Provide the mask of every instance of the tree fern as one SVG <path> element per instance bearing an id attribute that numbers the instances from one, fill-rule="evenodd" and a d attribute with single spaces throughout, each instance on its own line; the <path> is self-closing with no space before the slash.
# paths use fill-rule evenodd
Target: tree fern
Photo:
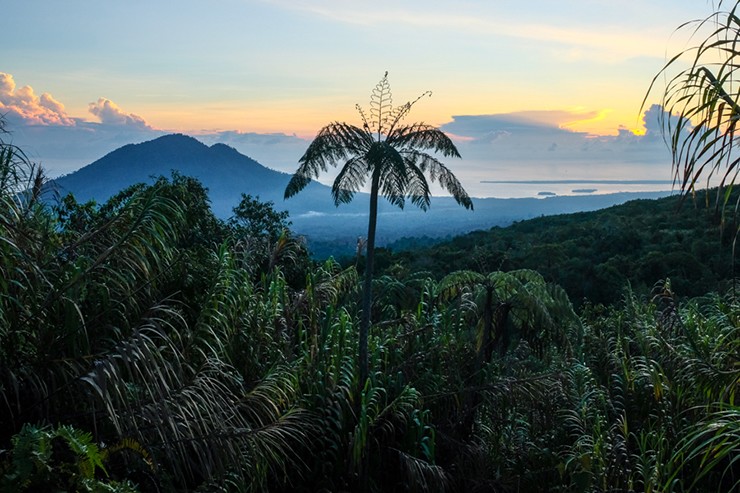
<path id="1" fill-rule="evenodd" d="M 429 151 L 449 157 L 459 157 L 459 153 L 449 137 L 436 128 L 422 124 L 401 127 L 402 121 L 420 98 L 397 107 L 393 106 L 391 91 L 386 72 L 371 94 L 369 117 L 361 107 L 357 106 L 363 124 L 362 128 L 350 124 L 336 122 L 323 127 L 300 159 L 298 168 L 285 189 L 285 199 L 294 196 L 322 172 L 327 171 L 329 166 L 343 166 L 332 185 L 332 197 L 336 205 L 349 202 L 370 178 L 370 208 L 367 241 L 367 257 L 363 296 L 359 346 L 360 386 L 364 388 L 364 382 L 369 374 L 367 350 L 367 340 L 371 319 L 373 266 L 378 199 L 379 193 L 392 204 L 403 208 L 407 198 L 426 211 L 430 204 L 430 190 L 424 174 L 428 172 L 433 180 L 438 179 L 443 188 L 451 192 L 456 201 L 468 209 L 473 209 L 472 201 L 456 177 Z"/>

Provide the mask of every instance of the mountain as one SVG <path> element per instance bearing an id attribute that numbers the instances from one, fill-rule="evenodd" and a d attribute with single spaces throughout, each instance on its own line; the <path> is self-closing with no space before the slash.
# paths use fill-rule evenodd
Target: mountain
<path id="1" fill-rule="evenodd" d="M 173 170 L 198 179 L 208 188 L 213 210 L 217 216 L 225 218 L 231 216 L 231 209 L 238 203 L 241 193 L 257 195 L 264 201 L 271 200 L 279 206 L 283 205 L 283 193 L 291 175 L 270 169 L 224 144 L 215 144 L 209 147 L 192 137 L 180 134 L 172 134 L 139 144 L 130 144 L 117 149 L 91 164 L 65 176 L 55 179 L 54 183 L 60 194 L 73 193 L 79 202 L 94 199 L 98 202 L 103 202 L 123 188 L 139 182 L 149 183 L 159 176 L 169 176 Z M 290 205 L 297 210 L 325 210 L 330 188 L 313 181 Z"/>
<path id="2" fill-rule="evenodd" d="M 369 197 L 359 192 L 352 203 L 334 207 L 329 187 L 313 181 L 300 193 L 287 201 L 283 200 L 283 193 L 291 175 L 268 168 L 224 144 L 205 145 L 193 137 L 180 134 L 171 134 L 143 143 L 123 146 L 80 170 L 54 180 L 52 184 L 62 196 L 71 191 L 80 202 L 95 199 L 100 204 L 125 187 L 139 182 L 150 183 L 158 176 L 169 176 L 173 170 L 198 179 L 208 188 L 213 211 L 219 217 L 228 218 L 243 193 L 258 196 L 264 201 L 273 201 L 277 210 L 289 210 L 294 231 L 307 237 L 315 254 L 321 256 L 350 253 L 355 249 L 357 236 L 365 236 Z M 667 193 L 622 193 L 606 195 L 511 199 L 475 198 L 475 211 L 464 210 L 449 197 L 434 197 L 429 211 L 423 212 L 412 206 L 402 211 L 384 201 L 379 204 L 377 242 L 380 246 L 405 237 L 449 237 L 475 230 L 507 225 L 515 221 L 545 215 L 600 209 L 636 198 L 653 198 Z"/>

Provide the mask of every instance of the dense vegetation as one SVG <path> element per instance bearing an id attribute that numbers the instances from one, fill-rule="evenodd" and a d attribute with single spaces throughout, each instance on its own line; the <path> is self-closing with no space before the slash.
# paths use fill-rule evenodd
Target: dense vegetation
<path id="1" fill-rule="evenodd" d="M 398 491 L 729 491 L 737 484 L 740 410 L 734 405 L 738 382 L 740 306 L 731 291 L 678 302 L 677 275 L 644 298 L 623 286 L 611 293 L 611 307 L 588 304 L 577 317 L 564 291 L 537 272 L 500 265 L 460 271 L 455 263 L 438 281 L 425 273 L 388 272 L 375 278 L 369 344 L 370 380 L 358 389 L 359 274 L 355 266 L 310 262 L 303 244 L 288 231 L 288 218 L 246 195 L 229 223 L 212 215 L 204 188 L 195 180 L 178 175 L 127 189 L 103 204 L 79 203 L 69 196 L 50 209 L 40 198 L 43 176 L 31 168 L 18 149 L 3 144 L 0 160 L 0 485 L 0 491 Z M 655 281 L 669 273 L 657 269 Z"/>
<path id="2" fill-rule="evenodd" d="M 648 294 L 658 279 L 670 278 L 676 292 L 684 297 L 700 296 L 708 292 L 724 290 L 735 276 L 732 250 L 737 228 L 736 215 L 730 210 L 721 211 L 714 203 L 715 190 L 697 192 L 692 198 L 676 196 L 655 200 L 637 200 L 598 211 L 537 218 L 516 223 L 508 227 L 470 233 L 440 244 L 424 248 L 412 239 L 396 243 L 393 248 L 378 253 L 379 268 L 395 273 L 427 271 L 438 280 L 451 271 L 467 269 L 482 272 L 493 270 L 533 269 L 542 274 L 546 280 L 562 286 L 576 305 L 580 305 L 586 300 L 596 303 L 611 304 L 619 300 L 619 294 L 628 282 L 636 293 Z M 740 195 L 736 194 L 729 199 L 734 202 Z"/>

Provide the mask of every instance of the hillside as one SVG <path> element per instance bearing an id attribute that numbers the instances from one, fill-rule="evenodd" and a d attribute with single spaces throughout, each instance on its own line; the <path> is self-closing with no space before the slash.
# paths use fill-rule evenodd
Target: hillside
<path id="1" fill-rule="evenodd" d="M 694 200 L 688 198 L 681 205 L 679 197 L 670 197 L 654 200 L 636 200 L 597 211 L 542 217 L 515 223 L 508 227 L 495 227 L 485 231 L 476 231 L 430 247 L 423 247 L 419 241 L 408 239 L 394 244 L 380 262 L 386 269 L 400 265 L 410 271 L 430 271 L 437 279 L 452 271 L 466 269 L 485 272 L 500 269 L 506 271 L 524 268 L 537 270 L 548 280 L 564 287 L 575 304 L 586 298 L 594 302 L 609 303 L 619 300 L 624 287 L 629 283 L 639 292 L 648 292 L 658 280 L 670 278 L 674 291 L 683 296 L 695 296 L 721 288 L 722 283 L 732 278 L 731 247 L 737 225 L 728 217 L 723 226 L 714 206 L 706 204 L 706 192 L 700 192 Z"/>

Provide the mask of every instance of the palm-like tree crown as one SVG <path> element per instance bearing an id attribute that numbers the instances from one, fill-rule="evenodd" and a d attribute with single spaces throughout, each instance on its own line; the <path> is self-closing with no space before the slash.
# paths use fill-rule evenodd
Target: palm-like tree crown
<path id="1" fill-rule="evenodd" d="M 430 191 L 425 173 L 451 193 L 458 203 L 469 209 L 473 208 L 472 201 L 452 172 L 428 151 L 450 157 L 461 157 L 455 145 L 442 131 L 424 123 L 403 124 L 403 120 L 417 101 L 432 93 L 426 92 L 413 101 L 394 107 L 386 73 L 374 89 L 371 96 L 369 118 L 358 104 L 357 108 L 363 121 L 362 127 L 336 122 L 323 127 L 299 161 L 299 167 L 286 187 L 285 199 L 294 195 L 330 166 L 343 165 L 331 188 L 335 205 L 350 202 L 371 176 L 368 224 L 366 270 L 364 275 L 359 345 L 359 392 L 363 389 L 369 373 L 368 360 L 368 335 L 371 322 L 373 261 L 379 195 L 384 196 L 389 202 L 402 208 L 407 198 L 425 211 L 430 205 Z"/>
<path id="2" fill-rule="evenodd" d="M 332 196 L 336 205 L 350 202 L 356 192 L 362 189 L 368 178 L 376 172 L 379 176 L 379 192 L 391 203 L 403 208 L 407 199 L 424 210 L 430 206 L 430 189 L 425 176 L 426 172 L 454 197 L 458 203 L 469 209 L 473 208 L 472 201 L 454 174 L 429 151 L 448 157 L 460 157 L 458 150 L 448 136 L 435 127 L 422 123 L 404 124 L 403 120 L 416 102 L 432 93 L 427 91 L 413 101 L 394 107 L 387 72 L 374 89 L 371 97 L 369 118 L 358 104 L 357 107 L 363 123 L 361 127 L 342 122 L 334 122 L 322 128 L 299 161 L 299 166 L 285 190 L 285 199 L 294 196 L 322 172 L 342 163 L 342 168 L 332 185 Z"/>

